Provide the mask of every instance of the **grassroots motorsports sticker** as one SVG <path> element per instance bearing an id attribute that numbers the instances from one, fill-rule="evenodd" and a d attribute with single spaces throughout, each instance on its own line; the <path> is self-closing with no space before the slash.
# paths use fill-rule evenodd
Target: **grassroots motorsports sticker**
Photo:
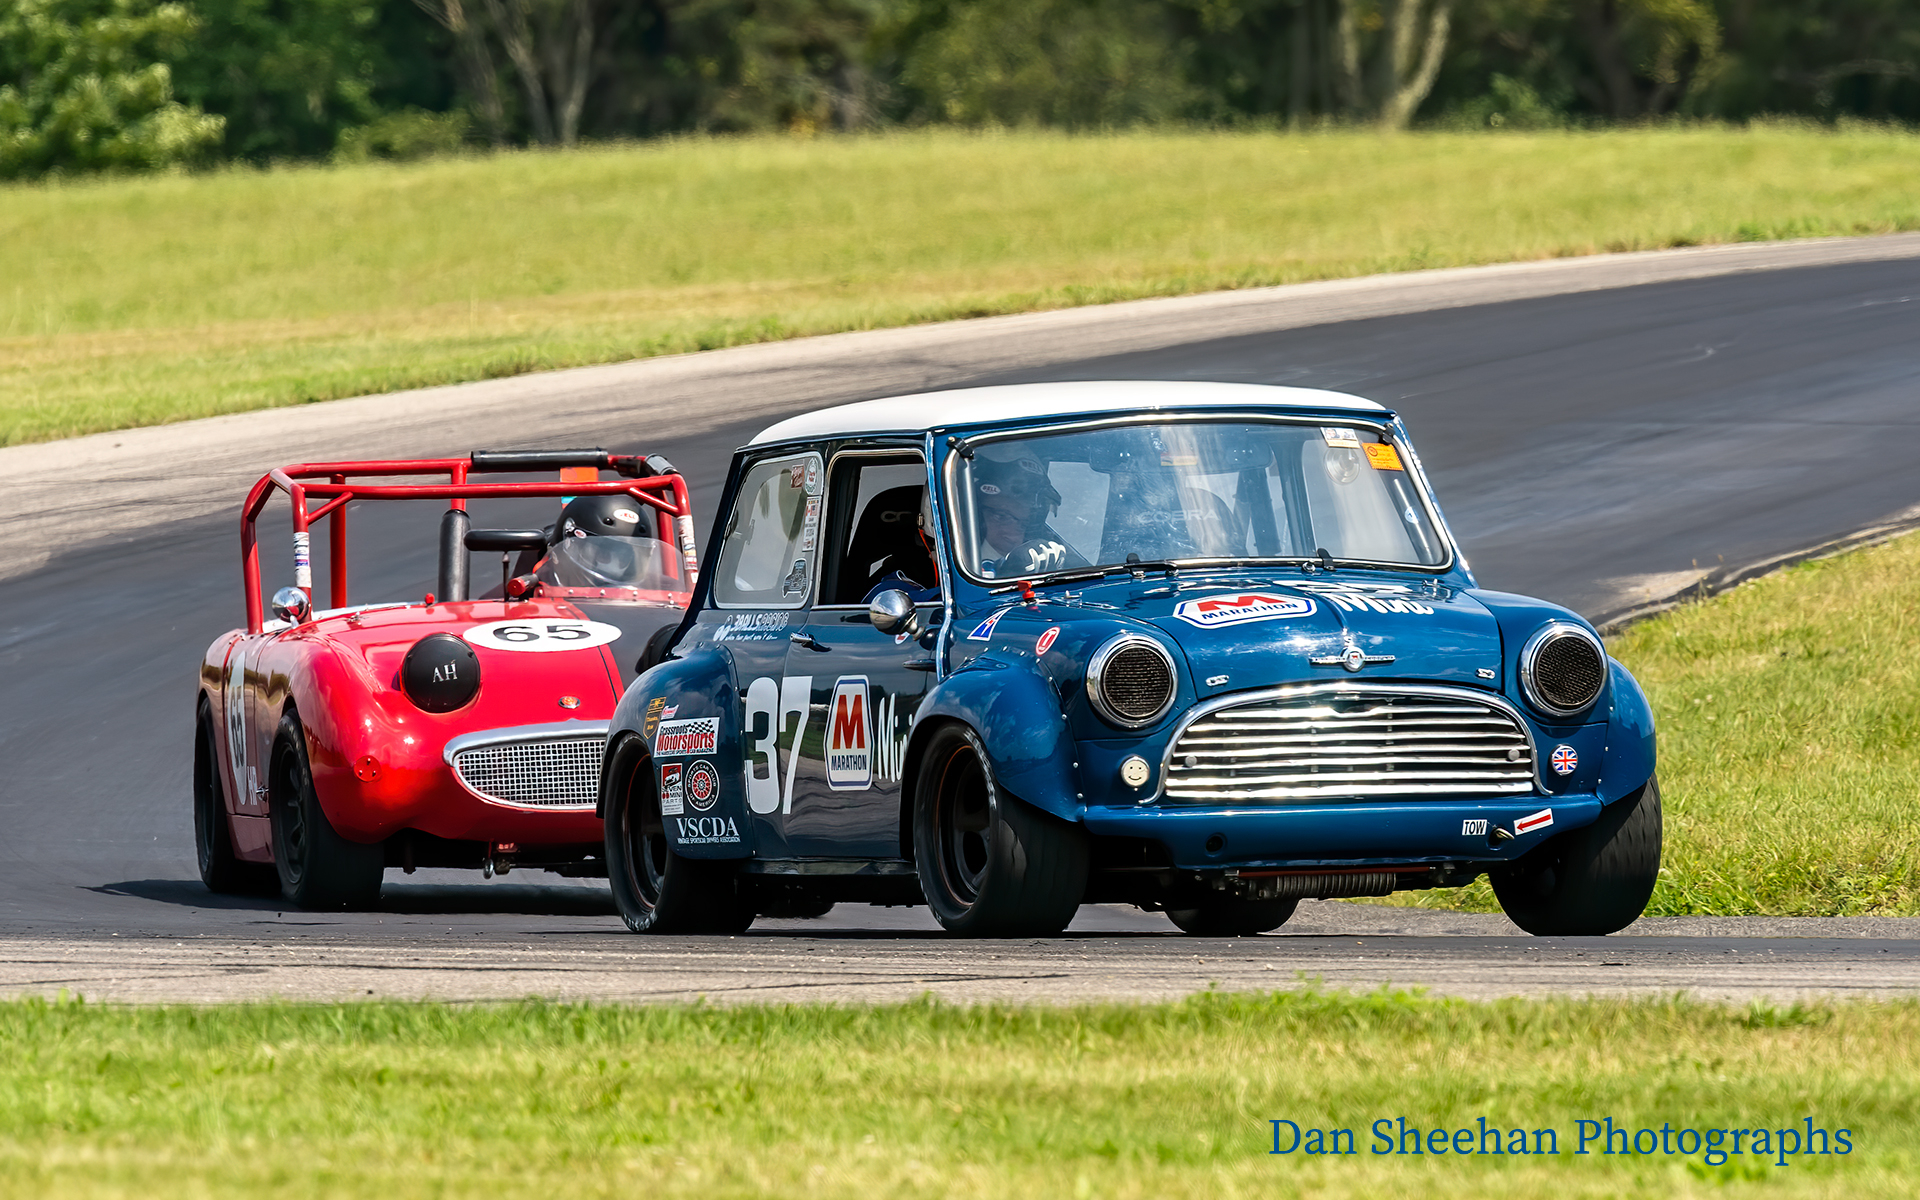
<path id="1" fill-rule="evenodd" d="M 1257 593 L 1223 593 L 1203 598 L 1184 602 L 1175 607 L 1173 615 L 1191 624 L 1204 628 L 1222 627 L 1260 621 L 1308 616 L 1316 611 L 1315 601 L 1306 597 Z"/>
<path id="2" fill-rule="evenodd" d="M 716 752 L 720 719 L 713 717 L 670 721 L 663 721 L 659 724 L 654 743 L 654 757 L 688 757 Z"/>

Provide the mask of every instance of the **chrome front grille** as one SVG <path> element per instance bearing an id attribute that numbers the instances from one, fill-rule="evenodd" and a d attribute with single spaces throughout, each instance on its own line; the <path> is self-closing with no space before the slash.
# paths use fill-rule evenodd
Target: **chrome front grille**
<path id="1" fill-rule="evenodd" d="M 602 757 L 607 738 L 603 732 L 586 736 L 554 737 L 495 742 L 454 750 L 449 756 L 454 770 L 463 784 L 484 798 L 507 805 L 544 809 L 592 809 L 597 803 Z"/>
<path id="2" fill-rule="evenodd" d="M 1454 689 L 1422 690 L 1328 685 L 1290 689 L 1207 711 L 1180 731 L 1167 762 L 1164 797 L 1167 802 L 1216 804 L 1309 802 L 1398 797 L 1492 797 L 1529 794 L 1535 787 L 1534 749 L 1523 727 L 1504 707 Z"/>

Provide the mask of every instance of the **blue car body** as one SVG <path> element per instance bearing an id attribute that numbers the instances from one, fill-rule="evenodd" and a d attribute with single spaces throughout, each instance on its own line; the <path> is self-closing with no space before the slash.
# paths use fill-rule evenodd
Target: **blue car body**
<path id="1" fill-rule="evenodd" d="M 1523 652 L 1544 632 L 1600 641 L 1580 615 L 1544 601 L 1481 589 L 1443 522 L 1399 416 L 1366 400 L 1313 390 L 1212 384 L 1077 384 L 963 391 L 830 409 L 773 427 L 736 455 L 695 598 L 665 660 L 636 679 L 613 717 L 608 761 L 623 740 L 643 748 L 673 853 L 691 859 L 737 859 L 748 874 L 813 881 L 838 898 L 914 899 L 913 790 L 927 738 L 945 724 L 972 730 L 1004 792 L 1086 831 L 1095 849 L 1087 899 L 1162 905 L 1181 888 L 1233 878 L 1308 876 L 1315 896 L 1459 884 L 1592 822 L 1655 775 L 1655 736 L 1648 701 L 1628 671 L 1607 657 L 1594 700 L 1570 715 L 1547 711 L 1523 683 Z M 1441 562 L 1418 568 L 1317 561 L 1146 565 L 1060 582 L 983 578 L 956 562 L 954 477 L 967 453 L 1003 434 L 1142 419 L 1252 419 L 1369 428 L 1398 448 L 1447 549 Z M 723 549 L 751 479 L 804 496 L 807 554 L 860 539 L 833 527 L 842 464 L 879 463 L 908 472 L 917 461 L 926 475 L 940 585 L 916 637 L 879 633 L 848 585 L 830 598 L 832 565 L 795 560 L 779 605 L 724 604 Z M 1104 715 L 1088 684 L 1095 657 L 1122 635 L 1157 646 L 1173 665 L 1173 696 L 1159 715 L 1125 728 Z M 1424 744 L 1444 755 L 1460 739 L 1474 740 L 1473 766 L 1426 770 Z M 1320 732 L 1345 720 L 1359 730 L 1328 751 Z"/>

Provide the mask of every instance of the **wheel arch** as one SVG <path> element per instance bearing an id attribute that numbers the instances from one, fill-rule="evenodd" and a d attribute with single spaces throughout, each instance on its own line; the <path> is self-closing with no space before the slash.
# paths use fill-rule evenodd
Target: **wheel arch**
<path id="1" fill-rule="evenodd" d="M 609 740 L 603 756 L 600 784 L 596 805 L 596 816 L 604 821 L 616 788 L 624 786 L 623 778 L 631 779 L 640 763 L 650 760 L 651 750 L 643 736 L 637 731 L 630 729 L 615 730 Z"/>
<path id="2" fill-rule="evenodd" d="M 1637 793 L 1656 773 L 1657 751 L 1653 712 L 1646 695 L 1632 675 L 1618 661 L 1608 658 L 1612 700 L 1605 755 L 1603 759 L 1598 788 L 1603 805 L 1609 805 Z"/>
<path id="3" fill-rule="evenodd" d="M 1063 820 L 1079 823 L 1083 806 L 1073 784 L 1074 742 L 1058 695 L 1048 680 L 1016 664 L 997 664 L 995 669 L 963 670 L 941 682 L 919 707 L 907 746 L 902 780 L 900 833 L 903 853 L 912 858 L 912 809 L 927 744 L 940 729 L 954 724 L 970 730 L 983 748 L 996 785 L 1024 802 Z"/>

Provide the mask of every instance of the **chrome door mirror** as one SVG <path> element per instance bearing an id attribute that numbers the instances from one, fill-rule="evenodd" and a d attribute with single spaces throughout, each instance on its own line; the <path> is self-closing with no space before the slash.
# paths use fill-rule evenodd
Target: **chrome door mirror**
<path id="1" fill-rule="evenodd" d="M 271 609 L 276 618 L 297 625 L 306 620 L 310 609 L 310 602 L 305 590 L 292 586 L 279 589 L 271 598 Z"/>
<path id="2" fill-rule="evenodd" d="M 910 596 L 904 591 L 893 589 L 879 593 L 869 604 L 869 613 L 872 626 L 881 633 L 909 637 L 918 632 L 920 625 L 918 610 Z"/>

